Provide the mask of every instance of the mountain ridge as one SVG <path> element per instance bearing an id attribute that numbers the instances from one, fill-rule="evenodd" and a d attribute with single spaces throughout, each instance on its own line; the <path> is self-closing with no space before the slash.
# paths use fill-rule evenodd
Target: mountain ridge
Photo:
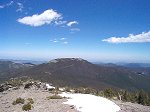
<path id="1" fill-rule="evenodd" d="M 123 67 L 109 66 L 108 67 L 104 66 L 98 66 L 87 61 L 82 59 L 70 58 L 59 58 L 61 59 L 56 59 L 43 64 L 38 65 L 30 69 L 27 73 L 30 76 L 34 78 L 40 79 L 44 81 L 51 81 L 55 84 L 62 85 L 64 82 L 64 85 L 73 86 L 88 86 L 93 87 L 98 89 L 102 89 L 108 87 L 109 87 L 132 90 L 143 89 L 150 91 L 149 89 L 150 85 L 149 86 L 148 81 L 150 81 L 150 78 L 147 77 L 143 75 L 140 75 L 130 70 Z"/>
<path id="2" fill-rule="evenodd" d="M 140 74 L 137 73 L 132 70 L 129 69 L 121 66 L 109 66 L 97 65 L 80 58 L 58 58 L 60 59 L 55 59 L 43 64 L 35 65 L 24 70 L 22 70 L 15 72 L 10 76 L 28 76 L 35 79 L 41 80 L 45 82 L 51 82 L 55 85 L 62 86 L 83 87 L 89 87 L 97 89 L 113 88 L 118 89 L 126 89 L 131 91 L 135 91 L 140 89 L 144 89 L 146 91 L 150 93 L 150 85 L 148 82 L 150 81 L 150 77 Z"/>

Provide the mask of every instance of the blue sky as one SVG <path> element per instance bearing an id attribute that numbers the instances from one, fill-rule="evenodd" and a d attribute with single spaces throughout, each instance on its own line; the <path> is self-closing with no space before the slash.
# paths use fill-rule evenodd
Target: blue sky
<path id="1" fill-rule="evenodd" d="M 21 59 L 44 60 L 49 60 L 54 58 L 67 57 L 80 57 L 91 61 L 114 62 L 150 62 L 150 16 L 149 12 L 150 8 L 150 0 L 43 0 L 1 0 L 0 3 L 0 59 Z"/>

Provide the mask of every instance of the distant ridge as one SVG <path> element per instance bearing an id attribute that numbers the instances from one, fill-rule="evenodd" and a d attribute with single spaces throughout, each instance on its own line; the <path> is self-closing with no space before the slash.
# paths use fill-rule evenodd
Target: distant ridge
<path id="1" fill-rule="evenodd" d="M 44 81 L 51 82 L 56 85 L 63 86 L 77 86 L 90 87 L 98 89 L 101 89 L 110 87 L 122 89 L 133 90 L 143 89 L 149 92 L 150 92 L 150 85 L 149 80 L 150 82 L 150 77 L 148 77 L 144 75 L 140 75 L 137 73 L 131 70 L 120 66 L 116 66 L 111 64 L 111 66 L 96 65 L 89 62 L 83 59 L 79 58 L 59 58 L 50 61 L 47 63 L 42 64 L 34 67 L 27 71 L 26 74 L 36 79 L 40 79 Z"/>
<path id="2" fill-rule="evenodd" d="M 118 89 L 126 89 L 132 91 L 143 89 L 148 92 L 150 93 L 150 77 L 142 73 L 138 72 L 134 69 L 128 68 L 121 66 L 117 66 L 113 64 L 101 65 L 97 65 L 80 58 L 57 58 L 59 59 L 54 59 L 50 61 L 47 63 L 45 63 L 38 65 L 29 66 L 21 65 L 20 68 L 16 70 L 17 69 L 12 69 L 12 71 L 6 72 L 0 72 L 1 78 L 2 76 L 4 80 L 7 77 L 28 76 L 32 78 L 46 82 L 50 82 L 57 86 L 61 86 L 82 87 L 89 87 L 97 89 L 113 88 Z"/>

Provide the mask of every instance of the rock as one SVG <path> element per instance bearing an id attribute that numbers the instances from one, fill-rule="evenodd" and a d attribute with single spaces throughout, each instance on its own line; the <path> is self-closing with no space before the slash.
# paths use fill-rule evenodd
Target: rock
<path id="1" fill-rule="evenodd" d="M 9 86 L 7 84 L 4 84 L 0 85 L 0 92 L 1 92 L 5 91 L 9 89 Z"/>
<path id="2" fill-rule="evenodd" d="M 70 109 L 74 109 L 74 105 L 69 106 L 72 108 Z"/>
<path id="3" fill-rule="evenodd" d="M 24 89 L 28 89 L 34 84 L 32 82 L 28 82 L 30 83 L 25 84 Z"/>
<path id="4" fill-rule="evenodd" d="M 3 86 L 0 86 L 0 92 L 3 92 L 4 90 Z"/>

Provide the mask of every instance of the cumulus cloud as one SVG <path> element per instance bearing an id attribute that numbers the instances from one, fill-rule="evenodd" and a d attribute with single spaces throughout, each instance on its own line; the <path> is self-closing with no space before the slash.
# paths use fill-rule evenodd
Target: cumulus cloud
<path id="1" fill-rule="evenodd" d="M 78 22 L 76 21 L 70 21 L 72 22 L 68 22 L 67 25 L 68 26 L 70 27 L 74 24 L 78 24 Z"/>
<path id="2" fill-rule="evenodd" d="M 36 14 L 31 16 L 27 16 L 23 18 L 19 18 L 17 21 L 23 24 L 38 27 L 36 26 L 41 26 L 45 24 L 50 24 L 51 23 L 59 20 L 63 18 L 62 17 L 61 14 L 58 13 L 52 9 L 48 9 L 50 10 L 47 10 L 40 14 Z"/>
<path id="3" fill-rule="evenodd" d="M 17 4 L 18 6 L 18 10 L 17 8 L 16 12 L 22 12 L 24 7 L 23 4 L 18 2 Z"/>
<path id="4" fill-rule="evenodd" d="M 150 30 L 149 32 L 145 32 L 147 33 L 143 32 L 140 34 L 135 35 L 131 34 L 130 33 L 128 37 L 112 37 L 105 39 L 101 40 L 103 41 L 111 43 L 137 43 L 150 42 Z"/>

